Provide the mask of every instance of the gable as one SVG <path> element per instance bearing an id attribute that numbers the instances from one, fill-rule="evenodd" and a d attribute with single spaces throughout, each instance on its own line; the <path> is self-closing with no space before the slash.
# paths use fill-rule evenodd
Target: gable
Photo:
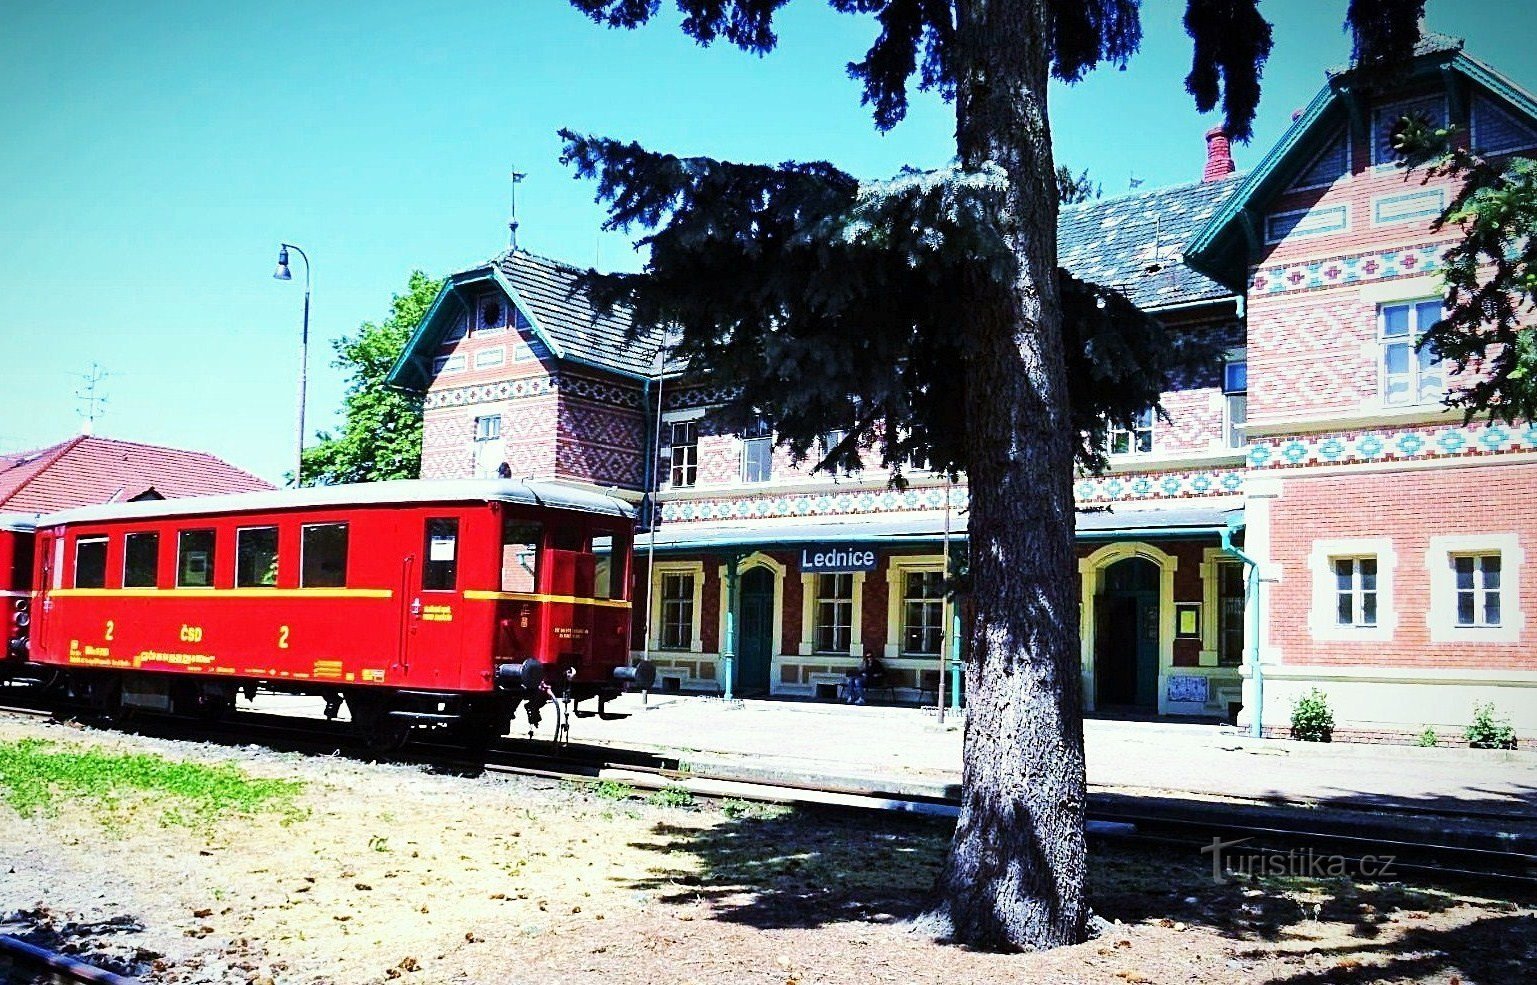
<path id="1" fill-rule="evenodd" d="M 1407 114 L 1421 115 L 1436 125 L 1451 124 L 1471 129 L 1474 145 L 1490 154 L 1537 147 L 1537 99 L 1493 69 L 1463 52 L 1459 41 L 1434 37 L 1423 39 L 1417 57 L 1401 82 L 1403 95 L 1377 103 L 1356 89 L 1355 75 L 1348 71 L 1332 76 L 1292 126 L 1190 242 L 1185 261 L 1195 269 L 1234 290 L 1245 290 L 1250 261 L 1269 243 L 1292 232 L 1284 227 L 1295 222 L 1321 233 L 1340 228 L 1341 216 L 1279 213 L 1267 216 L 1277 199 L 1289 192 L 1329 186 L 1331 174 L 1348 173 L 1348 165 L 1386 166 L 1391 150 L 1387 136 L 1398 119 Z M 1372 218 L 1379 223 L 1422 218 L 1432 206 L 1428 196 L 1383 203 L 1389 213 Z M 1349 162 L 1351 135 L 1360 133 L 1370 127 L 1370 162 Z M 1341 141 L 1346 168 L 1341 172 Z"/>

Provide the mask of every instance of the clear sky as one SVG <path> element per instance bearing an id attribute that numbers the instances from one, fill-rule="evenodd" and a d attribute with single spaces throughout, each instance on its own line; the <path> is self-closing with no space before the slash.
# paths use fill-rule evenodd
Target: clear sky
<path id="1" fill-rule="evenodd" d="M 888 177 L 903 165 L 938 166 L 953 156 L 952 112 L 933 97 L 917 97 L 907 123 L 879 136 L 842 66 L 862 55 L 877 29 L 869 17 L 833 14 L 822 0 L 792 2 L 780 20 L 781 49 L 761 60 L 724 46 L 702 51 L 681 35 L 671 12 L 638 33 L 600 29 L 560 0 L 277 5 L 154 0 L 141 4 L 10 4 L 0 35 L 0 418 L 0 451 L 43 446 L 80 430 L 80 377 L 96 362 L 109 373 L 97 434 L 207 450 L 276 481 L 292 462 L 302 284 L 271 279 L 280 240 L 300 244 L 313 260 L 310 430 L 333 425 L 343 388 L 328 341 L 382 316 L 414 267 L 438 275 L 476 265 L 506 246 L 509 170 L 528 173 L 519 195 L 522 246 L 568 262 L 634 269 L 639 262 L 624 236 L 603 233 L 591 190 L 558 164 L 560 126 L 635 140 L 655 149 L 747 160 L 827 159 L 862 177 Z M 1133 174 L 1149 187 L 1197 179 L 1204 157 L 1203 131 L 1215 121 L 1196 114 L 1181 84 L 1190 59 L 1178 0 L 1144 0 L 1144 47 L 1127 71 L 1101 70 L 1076 88 L 1056 87 L 1052 111 L 1058 159 L 1094 174 L 1108 195 L 1124 192 Z M 1241 170 L 1249 169 L 1323 83 L 1323 69 L 1346 61 L 1345 0 L 1271 0 L 1260 7 L 1277 28 L 1254 143 L 1234 149 Z M 1537 34 L 1537 5 L 1523 0 L 1430 0 L 1429 26 L 1467 39 L 1469 51 L 1537 90 L 1529 44 Z"/>

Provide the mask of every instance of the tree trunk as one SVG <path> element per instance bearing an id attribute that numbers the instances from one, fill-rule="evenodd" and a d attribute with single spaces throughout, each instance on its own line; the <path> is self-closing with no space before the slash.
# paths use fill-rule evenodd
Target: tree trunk
<path id="1" fill-rule="evenodd" d="M 966 394 L 969 429 L 970 553 L 976 612 L 967 664 L 968 708 L 964 740 L 963 797 L 955 838 L 937 886 L 937 904 L 920 924 L 962 943 L 997 951 L 1046 948 L 1082 942 L 1086 928 L 1084 815 L 1086 794 L 1073 542 L 1073 449 L 1056 270 L 1056 197 L 1047 110 L 1049 20 L 1045 0 L 960 0 L 957 6 L 957 142 L 962 163 L 971 169 L 992 161 L 1009 178 L 1002 221 L 1019 263 L 1015 283 L 999 287 L 980 274 L 968 288 Z"/>

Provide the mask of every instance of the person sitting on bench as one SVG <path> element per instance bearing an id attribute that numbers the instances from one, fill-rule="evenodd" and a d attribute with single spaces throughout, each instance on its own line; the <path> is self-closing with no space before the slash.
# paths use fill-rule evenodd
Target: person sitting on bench
<path id="1" fill-rule="evenodd" d="M 879 687 L 885 672 L 881 662 L 872 655 L 865 655 L 859 667 L 848 674 L 845 699 L 846 703 L 861 705 L 866 704 L 865 695 L 867 688 Z"/>

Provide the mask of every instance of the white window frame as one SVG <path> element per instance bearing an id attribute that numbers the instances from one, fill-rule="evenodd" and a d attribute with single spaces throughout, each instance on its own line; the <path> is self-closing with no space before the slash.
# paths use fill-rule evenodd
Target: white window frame
<path id="1" fill-rule="evenodd" d="M 1119 427 L 1113 424 L 1106 427 L 1106 447 L 1107 453 L 1118 458 L 1147 456 L 1156 452 L 1156 426 L 1157 416 L 1150 407 L 1139 413 L 1137 425 L 1129 429 Z M 1123 452 L 1115 451 L 1116 436 L 1127 435 L 1128 450 Z M 1137 435 L 1145 431 L 1147 435 L 1147 449 L 1136 448 Z M 1145 426 L 1140 425 L 1144 415 L 1147 422 Z"/>
<path id="2" fill-rule="evenodd" d="M 1440 407 L 1446 391 L 1445 361 L 1437 358 L 1434 364 L 1440 384 L 1433 399 L 1421 398 L 1422 381 L 1421 354 L 1417 345 L 1425 330 L 1419 323 L 1419 307 L 1427 302 L 1439 305 L 1444 318 L 1444 299 L 1431 296 L 1377 304 L 1377 334 L 1378 399 L 1383 407 Z M 1409 399 L 1390 401 L 1388 392 L 1389 378 L 1387 363 L 1388 347 L 1407 345 L 1410 378 Z M 1406 308 L 1409 315 L 1408 336 L 1387 336 L 1387 311 L 1397 308 Z"/>
<path id="3" fill-rule="evenodd" d="M 699 477 L 699 460 L 700 418 L 677 419 L 667 422 L 668 441 L 667 470 L 668 484 L 669 488 L 692 488 L 698 485 Z M 677 441 L 679 428 L 692 428 L 693 441 L 681 444 Z M 679 450 L 691 447 L 693 453 L 684 455 L 684 461 L 679 461 Z"/>
<path id="4" fill-rule="evenodd" d="M 1429 539 L 1425 557 L 1430 587 L 1430 603 L 1426 617 L 1431 643 L 1520 643 L 1525 616 L 1520 609 L 1521 576 L 1525 555 L 1518 533 L 1497 534 L 1438 536 Z M 1501 620 L 1499 625 L 1458 625 L 1457 620 L 1457 592 L 1453 559 L 1457 557 L 1498 554 L 1501 560 L 1501 584 L 1499 589 Z"/>
<path id="5" fill-rule="evenodd" d="M 1309 628 L 1313 640 L 1340 641 L 1392 641 L 1399 619 L 1394 593 L 1397 552 L 1392 538 L 1340 538 L 1315 540 L 1307 560 L 1312 580 L 1312 604 L 1309 614 Z M 1376 592 L 1376 625 L 1338 624 L 1335 562 L 1339 560 L 1373 558 L 1377 561 Z"/>
<path id="6" fill-rule="evenodd" d="M 866 651 L 862 636 L 863 616 L 863 602 L 867 573 L 862 571 L 852 572 L 852 603 L 850 629 L 850 645 L 846 654 L 841 651 L 821 651 L 816 649 L 816 632 L 818 612 L 818 583 L 819 573 L 802 572 L 802 614 L 799 653 L 804 656 L 812 655 L 862 657 Z"/>
<path id="7" fill-rule="evenodd" d="M 103 553 L 102 576 L 102 584 L 98 586 L 89 586 L 87 590 L 96 590 L 105 589 L 109 581 L 110 536 L 104 534 L 77 537 L 74 543 L 74 563 L 71 582 L 73 587 L 79 588 L 80 549 L 83 545 L 101 545 Z"/>
<path id="8" fill-rule="evenodd" d="M 1247 419 L 1247 399 L 1248 395 L 1247 378 L 1248 369 L 1245 349 L 1228 353 L 1223 369 L 1223 446 L 1228 449 L 1244 449 L 1248 444 L 1246 435 Z M 1241 363 L 1244 367 L 1244 385 L 1242 389 L 1230 388 L 1228 377 L 1228 368 Z M 1239 406 L 1240 401 L 1243 409 L 1242 420 L 1236 420 L 1235 407 Z"/>
<path id="9" fill-rule="evenodd" d="M 502 435 L 502 416 L 498 414 L 476 416 L 473 420 L 474 433 L 473 440 L 478 443 L 500 440 Z"/>
<path id="10" fill-rule="evenodd" d="M 704 562 L 662 562 L 658 561 L 654 568 L 651 598 L 652 649 L 665 654 L 690 652 L 697 653 L 703 652 L 703 644 L 701 636 L 704 580 Z M 672 648 L 662 646 L 664 602 L 662 588 L 666 576 L 689 576 L 693 578 L 691 625 L 691 639 L 688 648 Z"/>
<path id="11" fill-rule="evenodd" d="M 860 624 L 854 620 L 854 601 L 863 585 L 855 576 L 858 572 L 821 572 L 812 575 L 813 608 L 811 626 L 813 654 L 842 655 L 851 655 Z M 848 641 L 845 648 L 821 648 L 818 644 L 823 621 L 822 616 L 826 606 L 832 606 L 834 613 L 846 605 L 849 618 L 847 626 Z M 833 595 L 822 595 L 821 588 L 824 578 L 848 578 L 849 596 L 845 597 Z M 842 624 L 836 617 L 829 624 L 835 633 Z"/>

